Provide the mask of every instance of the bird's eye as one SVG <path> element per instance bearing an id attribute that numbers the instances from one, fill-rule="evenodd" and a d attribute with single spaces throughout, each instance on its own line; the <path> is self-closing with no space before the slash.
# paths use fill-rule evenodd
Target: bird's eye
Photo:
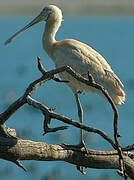
<path id="1" fill-rule="evenodd" d="M 42 10 L 43 15 L 45 18 L 46 21 L 49 17 L 51 13 L 51 11 L 45 8 Z"/>

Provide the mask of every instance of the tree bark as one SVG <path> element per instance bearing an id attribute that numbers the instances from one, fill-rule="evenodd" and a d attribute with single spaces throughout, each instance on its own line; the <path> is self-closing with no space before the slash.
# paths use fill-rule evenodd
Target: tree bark
<path id="1" fill-rule="evenodd" d="M 79 150 L 76 148 L 72 148 L 65 145 L 58 145 L 48 144 L 44 142 L 36 142 L 28 140 L 23 140 L 18 138 L 12 137 L 0 137 L 0 158 L 14 162 L 16 162 L 20 160 L 27 160 L 48 161 L 64 161 L 75 165 L 82 166 L 87 168 L 108 169 L 119 169 L 119 159 L 118 152 L 114 150 L 115 151 L 104 151 L 94 150 L 88 149 L 88 154 L 85 153 L 85 151 Z M 130 158 L 134 157 L 134 153 L 132 152 L 124 152 L 123 155 L 124 162 L 125 162 L 126 172 L 133 180 L 134 178 L 134 163 L 132 159 Z"/>

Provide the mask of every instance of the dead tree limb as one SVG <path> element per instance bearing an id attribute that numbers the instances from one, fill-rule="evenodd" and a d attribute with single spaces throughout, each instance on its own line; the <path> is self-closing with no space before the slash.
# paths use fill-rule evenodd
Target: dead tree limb
<path id="1" fill-rule="evenodd" d="M 83 78 L 80 74 L 76 73 L 71 67 L 66 66 L 49 71 L 45 70 L 41 62 L 40 58 L 38 58 L 38 68 L 43 75 L 38 79 L 31 83 L 26 90 L 23 96 L 21 97 L 8 107 L 4 112 L 0 114 L 0 158 L 8 160 L 13 162 L 24 170 L 26 170 L 20 162 L 20 160 L 32 159 L 39 160 L 61 160 L 80 166 L 94 168 L 104 168 L 119 169 L 125 179 L 127 179 L 125 172 L 134 180 L 134 165 L 132 159 L 134 157 L 133 153 L 128 152 L 120 146 L 118 139 L 119 135 L 118 128 L 118 111 L 111 98 L 103 87 L 95 83 L 93 77 L 89 74 L 88 79 Z M 93 127 L 87 126 L 77 122 L 76 121 L 62 115 L 55 113 L 53 108 L 49 108 L 32 98 L 32 95 L 37 88 L 48 80 L 52 79 L 58 82 L 68 83 L 68 81 L 57 78 L 55 74 L 63 72 L 65 71 L 72 75 L 75 78 L 83 83 L 98 89 L 104 94 L 111 106 L 114 112 L 114 141 L 104 132 L 100 130 Z M 64 126 L 53 128 L 49 127 L 51 119 L 56 119 L 61 121 L 67 124 L 70 124 L 78 128 L 84 129 L 85 131 L 97 133 L 102 137 L 109 142 L 116 151 L 107 152 L 99 151 L 88 150 L 89 153 L 87 155 L 83 150 L 73 149 L 69 149 L 65 146 L 55 145 L 49 145 L 45 143 L 28 141 L 19 139 L 9 132 L 9 129 L 6 128 L 5 123 L 11 116 L 15 112 L 26 103 L 33 106 L 35 108 L 39 109 L 43 114 L 45 119 L 44 124 L 45 129 L 44 134 L 48 133 L 66 129 L 69 126 Z M 38 153 L 33 155 L 33 151 L 31 149 L 32 144 L 34 151 L 34 146 L 38 149 Z M 42 154 L 43 149 L 45 152 L 41 157 L 40 150 Z M 50 154 L 51 149 L 55 152 L 54 155 L 51 151 L 51 157 Z M 125 148 L 128 150 L 130 148 L 129 146 Z M 96 163 L 101 161 L 101 159 L 103 163 Z M 24 147 L 25 151 L 21 151 Z M 35 146 L 38 145 L 38 148 Z M 131 147 L 132 150 L 132 144 Z M 109 154 L 112 153 L 112 155 Z"/>
<path id="2" fill-rule="evenodd" d="M 15 163 L 19 161 L 20 160 L 27 160 L 48 161 L 64 161 L 72 164 L 81 166 L 89 168 L 106 169 L 119 169 L 119 163 L 118 152 L 116 151 L 101 151 L 88 149 L 88 154 L 87 154 L 83 151 L 74 148 L 72 149 L 65 146 L 48 144 L 43 142 L 36 142 L 28 140 L 24 140 L 15 138 L 4 138 L 0 137 L 0 158 L 11 161 L 11 162 Z M 132 152 L 124 152 L 123 155 L 124 160 L 126 168 L 126 171 L 130 178 L 134 179 L 134 163 L 132 159 L 131 160 L 132 155 L 134 158 L 134 153 Z"/>
<path id="3" fill-rule="evenodd" d="M 39 57 L 38 58 L 38 67 L 41 72 L 42 74 L 43 72 L 43 76 L 31 83 L 26 90 L 23 96 L 21 97 L 8 107 L 4 112 L 0 114 L 0 124 L 2 125 L 9 119 L 11 115 L 17 111 L 20 107 L 27 103 L 30 105 L 31 105 L 36 108 L 41 110 L 43 114 L 45 114 L 46 117 L 50 117 L 49 120 L 49 122 L 51 118 L 59 120 L 65 123 L 70 124 L 78 128 L 84 129 L 85 131 L 92 132 L 99 134 L 101 136 L 106 140 L 116 149 L 116 145 L 112 139 L 104 132 L 98 129 L 92 127 L 86 126 L 78 122 L 64 116 L 56 113 L 52 111 L 52 110 L 48 108 L 43 104 L 35 100 L 31 97 L 34 91 L 41 85 L 47 81 L 51 79 L 53 79 L 57 81 L 57 77 L 56 79 L 55 74 L 65 71 L 66 71 L 72 75 L 75 78 L 88 85 L 90 85 L 90 83 L 87 79 L 83 78 L 80 74 L 76 73 L 75 72 L 73 69 L 68 66 L 64 66 L 50 71 L 46 71 L 43 66 Z M 58 80 L 60 82 L 67 82 L 69 81 L 64 81 Z"/>

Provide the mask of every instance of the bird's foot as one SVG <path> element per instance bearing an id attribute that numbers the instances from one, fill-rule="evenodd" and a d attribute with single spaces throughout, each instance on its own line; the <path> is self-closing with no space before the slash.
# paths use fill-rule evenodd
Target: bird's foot
<path id="1" fill-rule="evenodd" d="M 88 149 L 87 149 L 84 141 L 82 141 L 77 145 L 75 145 L 76 147 L 80 149 L 84 148 L 84 149 L 87 155 L 88 153 Z"/>
<path id="2" fill-rule="evenodd" d="M 83 166 L 79 166 L 77 165 L 76 167 L 78 171 L 79 171 L 84 175 L 87 173 L 84 171 L 84 167 Z"/>
<path id="3" fill-rule="evenodd" d="M 69 148 L 73 149 L 77 149 L 81 151 L 82 147 L 83 148 L 85 149 L 85 153 L 87 156 L 88 152 L 88 151 L 85 145 L 84 141 L 80 142 L 79 144 L 75 145 L 62 144 L 63 146 Z M 87 173 L 84 171 L 84 167 L 82 166 L 76 165 L 77 170 L 80 171 L 81 174 L 85 175 Z"/>
<path id="4" fill-rule="evenodd" d="M 63 144 L 65 147 L 69 148 L 76 149 L 80 150 L 84 148 L 86 154 L 88 154 L 88 149 L 87 149 L 85 144 L 84 141 L 80 142 L 79 144 L 75 145 Z"/>
<path id="5" fill-rule="evenodd" d="M 84 92 L 79 90 L 78 89 L 77 94 L 82 94 Z"/>

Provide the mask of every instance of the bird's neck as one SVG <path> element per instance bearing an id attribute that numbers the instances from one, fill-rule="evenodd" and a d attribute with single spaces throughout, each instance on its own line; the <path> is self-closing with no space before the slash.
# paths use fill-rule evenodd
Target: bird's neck
<path id="1" fill-rule="evenodd" d="M 43 41 L 43 46 L 46 51 L 48 54 L 48 56 L 50 52 L 53 46 L 53 45 L 56 41 L 55 39 L 56 33 L 58 30 L 61 24 L 61 20 L 57 21 L 59 20 L 55 21 L 50 21 L 46 22 L 45 30 L 43 36 L 42 43 Z"/>

